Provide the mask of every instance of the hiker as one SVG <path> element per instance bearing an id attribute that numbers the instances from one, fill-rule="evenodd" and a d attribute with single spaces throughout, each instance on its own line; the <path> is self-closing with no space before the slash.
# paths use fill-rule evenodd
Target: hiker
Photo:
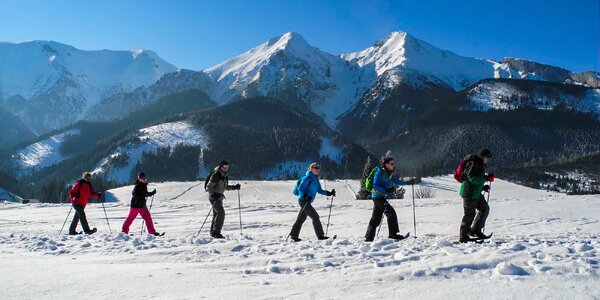
<path id="1" fill-rule="evenodd" d="M 225 238 L 221 233 L 225 217 L 225 213 L 223 205 L 223 199 L 225 199 L 224 192 L 227 190 L 240 190 L 241 186 L 239 183 L 235 185 L 229 185 L 228 179 L 229 163 L 222 160 L 209 176 L 206 183 L 205 188 L 209 195 L 209 200 L 212 206 L 213 212 L 213 217 L 211 225 L 211 231 L 210 233 L 213 238 L 221 239 Z"/>
<path id="2" fill-rule="evenodd" d="M 382 224 L 383 213 L 387 217 L 388 223 L 389 233 L 388 237 L 397 240 L 401 240 L 407 237 L 399 234 L 399 228 L 397 215 L 394 209 L 388 201 L 388 195 L 395 191 L 394 185 L 400 185 L 415 184 L 416 179 L 412 178 L 407 181 L 399 179 L 393 176 L 395 163 L 393 157 L 384 157 L 381 162 L 372 172 L 372 184 L 371 197 L 374 205 L 372 214 L 365 236 L 365 242 L 372 242 L 376 234 L 376 228 Z"/>
<path id="3" fill-rule="evenodd" d="M 83 233 L 81 232 L 76 232 L 78 222 L 80 222 L 84 233 L 90 235 L 97 232 L 97 228 L 90 229 L 85 212 L 85 208 L 88 203 L 90 197 L 95 198 L 101 198 L 102 194 L 95 191 L 91 183 L 92 178 L 92 174 L 88 172 L 84 172 L 82 178 L 82 179 L 76 181 L 69 193 L 70 201 L 75 212 L 74 216 L 69 229 L 69 235 L 75 235 Z"/>
<path id="4" fill-rule="evenodd" d="M 147 201 L 147 197 L 153 196 L 157 193 L 155 188 L 152 192 L 148 192 L 148 181 L 145 173 L 142 172 L 138 174 L 132 193 L 132 196 L 130 208 L 128 216 L 125 220 L 122 227 L 122 232 L 129 235 L 129 230 L 131 225 L 137 216 L 141 215 L 146 225 L 148 233 L 157 236 L 165 235 L 159 233 L 155 230 L 153 221 L 150 212 L 147 207 L 146 203 Z"/>
<path id="5" fill-rule="evenodd" d="M 487 149 L 482 149 L 478 155 L 473 154 L 466 157 L 460 165 L 464 167 L 461 174 L 464 176 L 460 189 L 460 195 L 463 199 L 464 215 L 460 227 L 460 238 L 458 242 L 465 243 L 471 240 L 470 236 L 480 239 L 486 238 L 482 231 L 485 226 L 486 220 L 489 214 L 489 205 L 485 200 L 482 192 L 490 192 L 490 186 L 485 184 L 486 181 L 492 182 L 496 177 L 492 174 L 486 174 L 485 169 L 487 164 L 491 161 L 492 157 L 491 151 Z"/>
<path id="6" fill-rule="evenodd" d="M 311 218 L 316 235 L 319 240 L 325 240 L 329 238 L 325 235 L 317 212 L 312 205 L 313 202 L 317 193 L 328 196 L 335 196 L 336 192 L 335 189 L 328 191 L 323 190 L 319 181 L 320 165 L 314 161 L 309 167 L 307 172 L 299 181 L 297 186 L 298 202 L 301 208 L 290 234 L 291 239 L 296 242 L 302 241 L 299 236 L 303 224 L 307 218 L 307 216 Z"/>

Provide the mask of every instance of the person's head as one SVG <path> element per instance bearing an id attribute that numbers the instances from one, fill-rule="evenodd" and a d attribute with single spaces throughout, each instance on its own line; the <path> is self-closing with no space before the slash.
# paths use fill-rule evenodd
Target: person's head
<path id="1" fill-rule="evenodd" d="M 87 172 L 83 172 L 82 178 L 87 181 L 91 181 L 92 179 L 92 175 L 91 173 L 86 171 Z"/>
<path id="2" fill-rule="evenodd" d="M 219 170 L 224 173 L 227 173 L 229 169 L 229 165 L 227 161 L 221 161 L 219 164 Z"/>
<path id="3" fill-rule="evenodd" d="M 394 170 L 395 166 L 394 158 L 390 156 L 383 157 L 381 162 L 385 169 L 390 172 Z"/>
<path id="4" fill-rule="evenodd" d="M 480 151 L 479 155 L 482 159 L 484 164 L 488 164 L 491 160 L 492 158 L 492 154 L 490 150 L 488 149 L 484 149 Z"/>
<path id="5" fill-rule="evenodd" d="M 312 172 L 315 175 L 319 175 L 320 171 L 320 167 L 319 163 L 315 162 L 314 162 L 310 164 L 308 170 Z"/>
<path id="6" fill-rule="evenodd" d="M 143 183 L 147 183 L 147 177 L 145 173 L 143 172 L 142 172 L 138 174 L 137 179 L 139 181 Z"/>

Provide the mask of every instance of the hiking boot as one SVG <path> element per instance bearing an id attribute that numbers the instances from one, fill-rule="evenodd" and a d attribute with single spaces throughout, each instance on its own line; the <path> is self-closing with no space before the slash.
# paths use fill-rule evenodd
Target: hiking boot
<path id="1" fill-rule="evenodd" d="M 295 242 L 299 242 L 303 240 L 297 237 L 291 237 L 291 239 Z"/>
<path id="2" fill-rule="evenodd" d="M 79 235 L 83 233 L 84 232 L 69 232 L 68 235 Z"/>
<path id="3" fill-rule="evenodd" d="M 91 235 L 97 232 L 97 228 L 94 228 L 89 231 L 85 233 L 88 235 Z"/>
<path id="4" fill-rule="evenodd" d="M 223 239 L 225 238 L 222 234 L 218 233 L 220 234 L 211 234 L 212 237 L 216 239 Z"/>
<path id="5" fill-rule="evenodd" d="M 393 235 L 388 236 L 388 238 L 396 240 L 402 240 L 406 238 L 405 236 L 397 234 Z"/>
<path id="6" fill-rule="evenodd" d="M 367 238 L 366 240 L 365 238 L 365 242 L 372 242 L 375 240 L 371 238 Z"/>
<path id="7" fill-rule="evenodd" d="M 480 231 L 481 232 L 471 232 L 470 231 L 469 236 L 476 238 L 482 239 L 488 237 L 485 234 Z"/>
<path id="8" fill-rule="evenodd" d="M 321 236 L 323 237 L 318 237 L 318 240 L 326 240 L 330 238 L 326 236 Z"/>

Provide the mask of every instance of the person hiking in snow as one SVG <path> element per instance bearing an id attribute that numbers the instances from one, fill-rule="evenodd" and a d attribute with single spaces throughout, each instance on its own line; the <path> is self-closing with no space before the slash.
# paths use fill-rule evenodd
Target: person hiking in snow
<path id="1" fill-rule="evenodd" d="M 224 192 L 227 190 L 240 190 L 241 186 L 239 183 L 235 185 L 229 185 L 228 176 L 229 164 L 225 161 L 219 162 L 219 164 L 209 176 L 206 186 L 206 190 L 209 194 L 209 198 L 213 211 L 213 217 L 211 225 L 211 231 L 210 233 L 213 238 L 221 239 L 225 237 L 221 233 L 225 217 L 225 213 L 223 205 L 223 199 L 225 199 Z"/>
<path id="2" fill-rule="evenodd" d="M 381 225 L 383 216 L 384 213 L 388 219 L 389 238 L 397 240 L 401 240 L 406 237 L 398 234 L 399 230 L 397 215 L 394 209 L 387 200 L 389 194 L 391 194 L 395 189 L 394 185 L 400 185 L 415 184 L 416 180 L 412 178 L 407 181 L 398 179 L 393 176 L 395 163 L 393 157 L 384 157 L 380 165 L 376 169 L 373 178 L 373 184 L 371 197 L 374 205 L 372 214 L 365 236 L 365 240 L 368 242 L 372 242 L 376 234 L 377 227 Z"/>
<path id="3" fill-rule="evenodd" d="M 328 191 L 322 189 L 319 181 L 320 165 L 315 162 L 309 165 L 308 171 L 305 174 L 299 181 L 297 189 L 298 193 L 298 202 L 301 208 L 299 213 L 290 233 L 290 236 L 293 241 L 297 242 L 301 241 L 299 235 L 303 224 L 308 217 L 311 218 L 316 235 L 319 240 L 325 240 L 329 238 L 325 234 L 317 212 L 312 205 L 317 193 L 328 196 L 335 196 L 336 192 L 335 189 Z"/>
<path id="4" fill-rule="evenodd" d="M 76 235 L 81 233 L 76 231 L 78 222 L 79 224 L 80 222 L 84 233 L 90 235 L 98 231 L 96 227 L 90 229 L 85 212 L 85 208 L 88 203 L 90 197 L 95 198 L 101 198 L 102 194 L 95 191 L 91 183 L 92 178 L 92 174 L 88 172 L 84 172 L 82 178 L 82 179 L 76 181 L 69 193 L 70 201 L 75 212 L 74 216 L 69 229 L 69 235 Z"/>
<path id="5" fill-rule="evenodd" d="M 473 154 L 466 157 L 463 161 L 465 162 L 464 173 L 465 180 L 462 183 L 460 189 L 460 195 L 463 199 L 464 215 L 460 227 L 460 237 L 459 242 L 465 243 L 470 240 L 469 235 L 479 239 L 486 238 L 482 231 L 485 226 L 486 220 L 489 214 L 489 205 L 485 200 L 482 192 L 490 192 L 490 186 L 485 184 L 486 181 L 492 182 L 496 177 L 492 174 L 486 174 L 485 169 L 487 164 L 491 161 L 492 157 L 491 151 L 487 149 L 482 149 L 478 155 Z"/>
<path id="6" fill-rule="evenodd" d="M 128 216 L 125 220 L 122 227 L 122 232 L 128 235 L 131 224 L 139 214 L 143 218 L 147 228 L 148 233 L 157 236 L 163 235 L 155 230 L 153 221 L 149 210 L 148 209 L 146 204 L 147 198 L 156 194 L 156 188 L 152 192 L 148 192 L 148 183 L 146 175 L 143 172 L 138 174 L 132 193 L 132 196 L 130 208 Z"/>

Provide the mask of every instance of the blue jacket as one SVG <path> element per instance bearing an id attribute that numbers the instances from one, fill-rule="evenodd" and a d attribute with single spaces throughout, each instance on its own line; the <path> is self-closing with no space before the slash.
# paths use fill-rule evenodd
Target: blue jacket
<path id="1" fill-rule="evenodd" d="M 382 167 L 378 167 L 374 175 L 373 180 L 372 199 L 380 198 L 388 196 L 386 190 L 394 185 L 394 184 L 399 185 L 406 185 L 408 182 L 394 177 L 390 174 Z"/>
<path id="2" fill-rule="evenodd" d="M 311 203 L 313 202 L 317 193 L 324 195 L 326 195 L 328 191 L 322 190 L 318 177 L 311 172 L 312 171 L 307 171 L 300 182 L 298 186 L 298 200 L 303 200 L 307 196 L 311 198 Z"/>

